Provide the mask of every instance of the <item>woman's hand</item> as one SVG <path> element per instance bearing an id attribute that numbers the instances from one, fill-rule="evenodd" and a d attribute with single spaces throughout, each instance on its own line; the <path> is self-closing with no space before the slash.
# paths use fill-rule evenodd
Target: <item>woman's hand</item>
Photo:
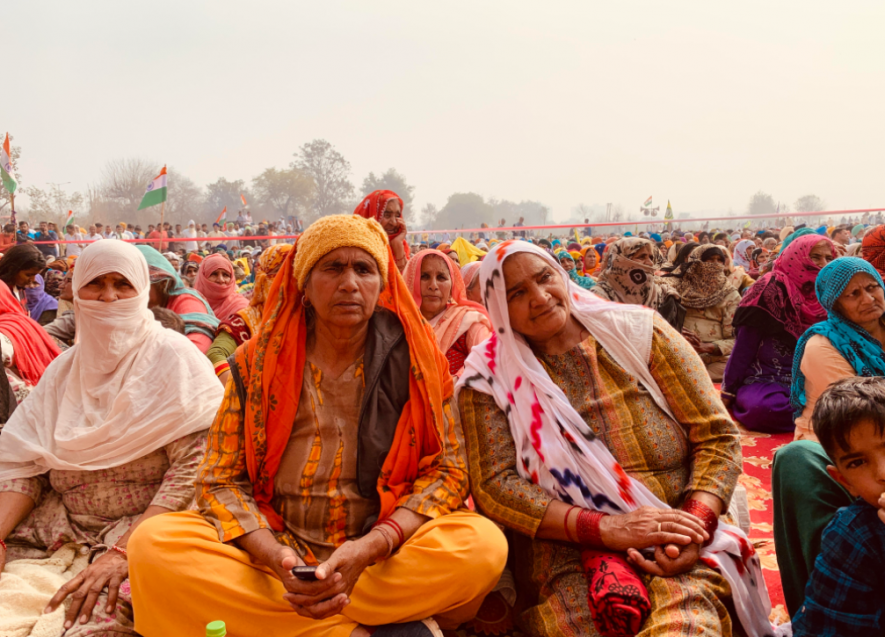
<path id="1" fill-rule="evenodd" d="M 317 569 L 315 582 L 305 582 L 296 580 L 297 584 L 284 597 L 300 615 L 314 619 L 322 619 L 341 613 L 350 602 L 349 596 L 363 571 L 387 552 L 387 543 L 379 533 L 371 533 L 359 540 L 345 542 Z"/>
<path id="2" fill-rule="evenodd" d="M 630 513 L 604 516 L 600 522 L 600 530 L 603 543 L 608 549 L 622 552 L 631 549 L 643 549 L 652 546 L 702 544 L 709 538 L 701 521 L 691 514 L 678 510 L 644 506 Z M 680 552 L 677 547 L 668 547 L 667 554 L 672 558 L 678 558 Z"/>
<path id="3" fill-rule="evenodd" d="M 80 613 L 80 623 L 84 624 L 90 619 L 97 600 L 103 590 L 108 588 L 108 602 L 106 612 L 111 614 L 116 606 L 120 585 L 128 576 L 128 563 L 126 557 L 115 551 L 109 551 L 97 559 L 82 572 L 61 587 L 46 607 L 43 613 L 52 613 L 69 595 L 73 601 L 66 614 L 64 629 L 70 629 Z"/>
<path id="4" fill-rule="evenodd" d="M 655 560 L 650 560 L 645 557 L 637 550 L 632 548 L 627 551 L 629 562 L 646 573 L 660 577 L 670 577 L 690 571 L 697 562 L 700 556 L 700 544 L 692 543 L 681 550 L 677 556 L 671 557 L 659 546 L 655 546 Z"/>

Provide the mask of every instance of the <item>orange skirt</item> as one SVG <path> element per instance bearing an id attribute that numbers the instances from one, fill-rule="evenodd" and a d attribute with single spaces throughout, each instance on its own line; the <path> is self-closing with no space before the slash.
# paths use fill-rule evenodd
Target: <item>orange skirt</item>
<path id="1" fill-rule="evenodd" d="M 325 637 L 348 637 L 358 625 L 375 626 L 435 617 L 442 627 L 454 627 L 474 617 L 486 595 L 494 588 L 504 568 L 508 553 L 506 538 L 492 522 L 474 513 L 459 511 L 427 522 L 389 559 L 368 567 L 361 575 L 342 614 L 318 621 L 300 616 L 282 598 L 286 591 L 271 569 L 252 561 L 248 554 L 232 544 L 220 543 L 216 529 L 197 512 L 170 513 L 150 518 L 138 527 L 127 545 L 136 631 L 145 637 L 204 636 L 207 622 L 223 620 L 231 637 L 275 635 Z"/>

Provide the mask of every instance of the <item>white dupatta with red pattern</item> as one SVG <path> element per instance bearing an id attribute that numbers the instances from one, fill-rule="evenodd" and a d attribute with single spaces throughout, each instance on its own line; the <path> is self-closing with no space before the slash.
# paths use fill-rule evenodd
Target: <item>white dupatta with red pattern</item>
<path id="1" fill-rule="evenodd" d="M 627 475 L 604 444 L 593 433 L 541 365 L 522 336 L 511 331 L 502 265 L 507 256 L 520 252 L 534 254 L 545 260 L 563 279 L 568 288 L 572 313 L 614 359 L 643 385 L 663 411 L 673 418 L 669 405 L 649 370 L 654 312 L 645 307 L 608 302 L 575 285 L 550 255 L 528 242 L 512 240 L 498 245 L 484 258 L 479 275 L 485 302 L 495 331 L 490 338 L 473 348 L 455 391 L 465 387 L 493 396 L 499 408 L 506 413 L 519 457 L 516 462 L 520 476 L 542 487 L 552 497 L 586 508 L 614 514 L 625 513 L 644 505 L 668 509 L 645 485 Z M 779 632 L 769 623 L 770 604 L 758 557 L 741 529 L 720 522 L 712 543 L 702 550 L 701 561 L 721 573 L 730 584 L 737 616 L 749 637 L 772 636 Z M 710 395 L 716 394 L 711 384 Z"/>

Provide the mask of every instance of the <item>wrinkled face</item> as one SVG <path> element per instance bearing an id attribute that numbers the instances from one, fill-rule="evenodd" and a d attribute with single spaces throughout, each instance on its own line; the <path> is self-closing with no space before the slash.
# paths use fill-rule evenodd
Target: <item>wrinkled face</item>
<path id="1" fill-rule="evenodd" d="M 381 290 L 381 277 L 378 266 L 373 257 L 360 248 L 350 247 L 342 247 L 332 251 L 320 259 L 313 268 L 305 285 L 304 296 L 313 308 L 318 321 L 325 322 L 337 328 L 346 328 L 358 329 L 368 322 L 375 310 Z"/>
<path id="2" fill-rule="evenodd" d="M 560 265 L 564 270 L 569 271 L 575 269 L 575 264 L 573 260 L 564 256 L 560 261 Z"/>
<path id="3" fill-rule="evenodd" d="M 118 273 L 108 273 L 95 278 L 80 288 L 78 292 L 78 297 L 83 300 L 108 302 L 112 302 L 122 299 L 136 297 L 138 293 L 129 281 L 122 275 Z"/>
<path id="4" fill-rule="evenodd" d="M 829 243 L 825 241 L 822 241 L 816 244 L 809 254 L 809 258 L 820 268 L 824 267 L 829 263 L 835 259 L 833 252 Z"/>
<path id="5" fill-rule="evenodd" d="M 853 427 L 847 437 L 847 449 L 836 448 L 835 457 L 835 472 L 828 468 L 829 473 L 854 496 L 862 498 L 869 504 L 878 508 L 878 499 L 885 490 L 885 436 L 879 427 L 872 421 L 862 421 Z"/>
<path id="6" fill-rule="evenodd" d="M 420 283 L 421 303 L 420 310 L 425 319 L 429 320 L 437 316 L 440 312 L 444 311 L 451 296 L 452 282 L 448 268 L 441 257 L 432 255 L 423 259 L 421 266 Z"/>
<path id="7" fill-rule="evenodd" d="M 402 217 L 402 209 L 398 200 L 392 199 L 386 203 L 385 209 L 382 213 L 379 222 L 386 232 L 390 235 L 396 234 L 400 228 L 399 222 Z"/>
<path id="8" fill-rule="evenodd" d="M 219 268 L 209 275 L 208 279 L 213 282 L 223 285 L 228 285 L 231 281 L 232 277 L 230 273 L 223 269 Z"/>
<path id="9" fill-rule="evenodd" d="M 457 252 L 453 250 L 447 253 L 447 255 L 452 261 L 456 266 L 460 267 L 460 258 Z"/>
<path id="10" fill-rule="evenodd" d="M 632 260 L 641 263 L 650 267 L 654 266 L 654 261 L 652 247 L 646 244 L 645 243 L 631 258 Z"/>
<path id="11" fill-rule="evenodd" d="M 879 320 L 885 311 L 885 291 L 872 276 L 866 273 L 858 273 L 853 276 L 834 305 L 836 311 L 848 320 L 858 325 L 863 325 Z"/>
<path id="12" fill-rule="evenodd" d="M 42 268 L 38 267 L 21 270 L 15 274 L 14 285 L 20 289 L 37 287 L 38 285 L 35 277 L 42 272 Z"/>
<path id="13" fill-rule="evenodd" d="M 539 256 L 527 253 L 518 253 L 506 258 L 503 267 L 506 297 L 511 328 L 531 342 L 545 342 L 563 330 L 567 325 L 570 309 L 566 284 L 554 268 Z"/>
<path id="14" fill-rule="evenodd" d="M 69 272 L 65 274 L 59 296 L 60 299 L 71 302 L 73 301 L 73 285 L 72 287 L 73 274 L 70 270 Z"/>

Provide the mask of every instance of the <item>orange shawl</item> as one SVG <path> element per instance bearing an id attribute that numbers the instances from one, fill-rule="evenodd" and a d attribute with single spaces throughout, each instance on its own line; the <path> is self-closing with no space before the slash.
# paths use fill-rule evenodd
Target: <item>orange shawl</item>
<path id="1" fill-rule="evenodd" d="M 293 273 L 293 263 L 298 245 L 289 253 L 269 291 L 260 331 L 236 350 L 236 361 L 245 385 L 244 426 L 247 470 L 253 487 L 253 496 L 273 529 L 283 531 L 283 519 L 271 506 L 274 482 L 298 409 L 305 363 L 306 329 L 301 298 Z M 444 413 L 444 405 L 453 395 L 453 383 L 447 361 L 437 347 L 434 334 L 422 317 L 396 267 L 391 253 L 385 289 L 381 292 L 378 305 L 395 313 L 403 326 L 411 357 L 410 398 L 401 415 L 392 446 L 382 467 L 377 486 L 380 499 L 380 520 L 393 513 L 400 499 L 409 495 L 415 480 L 438 462 L 447 419 Z"/>

